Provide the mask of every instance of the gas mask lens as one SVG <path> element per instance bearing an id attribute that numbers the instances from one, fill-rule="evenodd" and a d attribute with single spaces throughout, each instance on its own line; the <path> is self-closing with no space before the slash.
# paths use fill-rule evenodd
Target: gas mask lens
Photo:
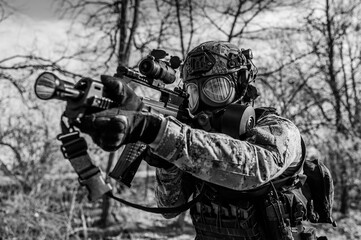
<path id="1" fill-rule="evenodd" d="M 202 90 L 204 95 L 211 101 L 215 103 L 222 103 L 226 102 L 229 98 L 231 94 L 231 83 L 229 79 L 224 77 L 213 77 L 215 78 L 208 79 L 203 86 Z"/>
<path id="2" fill-rule="evenodd" d="M 186 86 L 186 90 L 189 95 L 188 102 L 188 106 L 190 110 L 190 111 L 194 111 L 197 107 L 199 99 L 198 87 L 197 84 L 193 83 L 188 83 Z"/>

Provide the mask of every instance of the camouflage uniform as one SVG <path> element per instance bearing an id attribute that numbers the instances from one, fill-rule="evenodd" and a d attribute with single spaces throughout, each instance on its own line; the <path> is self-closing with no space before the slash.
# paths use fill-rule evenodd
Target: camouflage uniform
<path id="1" fill-rule="evenodd" d="M 305 158 L 305 147 L 297 127 L 290 121 L 277 115 L 271 108 L 254 109 L 251 107 L 258 96 L 257 88 L 252 85 L 257 75 L 257 69 L 253 63 L 251 50 L 240 49 L 231 43 L 219 41 L 209 41 L 198 46 L 188 54 L 181 68 L 181 77 L 184 83 L 184 96 L 189 96 L 179 109 L 183 111 L 185 106 L 193 117 L 192 126 L 187 125 L 170 116 L 166 118 L 154 113 L 135 112 L 114 108 L 82 118 L 82 132 L 89 133 L 96 144 L 109 151 L 129 143 L 142 142 L 150 146 L 151 153 L 144 157 L 149 164 L 156 167 L 156 199 L 159 207 L 168 207 L 179 206 L 188 201 L 191 195 L 196 199 L 181 207 L 159 211 L 168 212 L 180 211 L 192 205 L 190 212 L 197 235 L 197 239 L 211 240 L 215 239 L 270 240 L 293 240 L 295 227 L 303 240 L 316 239 L 307 237 L 299 224 L 305 219 L 305 213 L 313 209 L 312 202 L 306 206 L 306 199 L 302 192 L 302 171 Z M 116 84 L 121 99 L 125 98 L 132 102 L 136 99 L 140 100 L 137 96 L 125 97 L 124 88 Z M 165 214 L 165 217 L 174 217 L 176 214 Z M 136 109 L 142 108 L 142 104 L 137 104 Z M 208 131 L 200 129 L 218 129 Z"/>
<path id="2" fill-rule="evenodd" d="M 235 139 L 220 133 L 211 133 L 189 127 L 172 118 L 167 118 L 166 125 L 161 134 L 162 136 L 157 146 L 153 148 L 153 153 L 177 166 L 169 169 L 157 169 L 156 199 L 159 206 L 168 207 L 183 204 L 194 191 L 194 186 L 186 180 L 185 176 L 189 174 L 201 180 L 230 189 L 239 191 L 252 189 L 280 176 L 286 169 L 294 167 L 300 162 L 302 154 L 300 133 L 296 126 L 290 121 L 275 114 L 269 114 L 259 118 L 256 125 L 247 135 L 244 140 Z M 164 217 L 174 217 L 178 214 L 168 214 Z"/>

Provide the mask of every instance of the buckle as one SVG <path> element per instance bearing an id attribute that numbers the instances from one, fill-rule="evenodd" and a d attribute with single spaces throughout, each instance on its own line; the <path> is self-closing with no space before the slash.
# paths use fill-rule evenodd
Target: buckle
<path id="1" fill-rule="evenodd" d="M 64 133 L 66 134 L 61 134 L 57 135 L 57 140 L 61 141 L 62 143 L 66 142 L 79 138 L 80 132 L 78 131 L 71 131 L 73 132 Z"/>
<path id="2" fill-rule="evenodd" d="M 80 136 L 79 131 L 73 131 L 75 132 L 71 132 L 64 134 L 59 134 L 57 137 L 58 140 L 62 142 L 61 149 L 62 155 L 63 153 L 64 158 L 69 159 L 73 158 L 86 154 L 87 148 L 87 144 L 84 138 Z"/>

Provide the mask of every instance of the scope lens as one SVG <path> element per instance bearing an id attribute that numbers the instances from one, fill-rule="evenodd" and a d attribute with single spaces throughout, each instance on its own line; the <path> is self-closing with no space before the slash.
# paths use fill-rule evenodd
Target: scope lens
<path id="1" fill-rule="evenodd" d="M 144 75 L 150 78 L 162 80 L 165 84 L 170 84 L 174 82 L 176 78 L 175 75 L 175 70 L 168 66 L 165 62 L 161 61 L 155 61 L 151 59 L 147 58 L 147 59 L 142 60 L 139 65 L 139 71 Z"/>
<path id="2" fill-rule="evenodd" d="M 142 73 L 146 74 L 150 73 L 152 69 L 152 64 L 153 66 L 152 62 L 148 61 L 149 60 L 144 60 L 144 62 L 143 60 L 139 66 L 139 71 Z"/>
<path id="3" fill-rule="evenodd" d="M 35 93 L 39 99 L 47 100 L 53 97 L 54 94 L 56 89 L 56 82 L 58 79 L 54 74 L 50 73 L 42 73 L 37 79 L 35 83 Z"/>

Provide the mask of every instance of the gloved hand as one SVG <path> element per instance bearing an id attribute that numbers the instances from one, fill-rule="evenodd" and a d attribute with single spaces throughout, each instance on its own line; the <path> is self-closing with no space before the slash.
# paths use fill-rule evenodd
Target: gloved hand
<path id="1" fill-rule="evenodd" d="M 121 78 L 118 78 L 106 75 L 101 75 L 101 81 L 103 84 L 105 88 L 105 90 L 109 98 L 120 103 L 120 108 L 124 110 L 129 110 L 140 111 L 142 108 L 143 104 L 141 98 L 135 94 L 135 93 L 127 84 L 123 82 Z"/>
<path id="2" fill-rule="evenodd" d="M 155 139 L 158 133 L 162 123 L 162 118 L 157 115 L 149 113 L 130 111 L 126 111 L 115 108 L 85 116 L 75 125 L 84 133 L 89 134 L 97 145 L 106 151 L 114 151 L 124 144 L 140 141 L 146 144 L 152 143 Z"/>

